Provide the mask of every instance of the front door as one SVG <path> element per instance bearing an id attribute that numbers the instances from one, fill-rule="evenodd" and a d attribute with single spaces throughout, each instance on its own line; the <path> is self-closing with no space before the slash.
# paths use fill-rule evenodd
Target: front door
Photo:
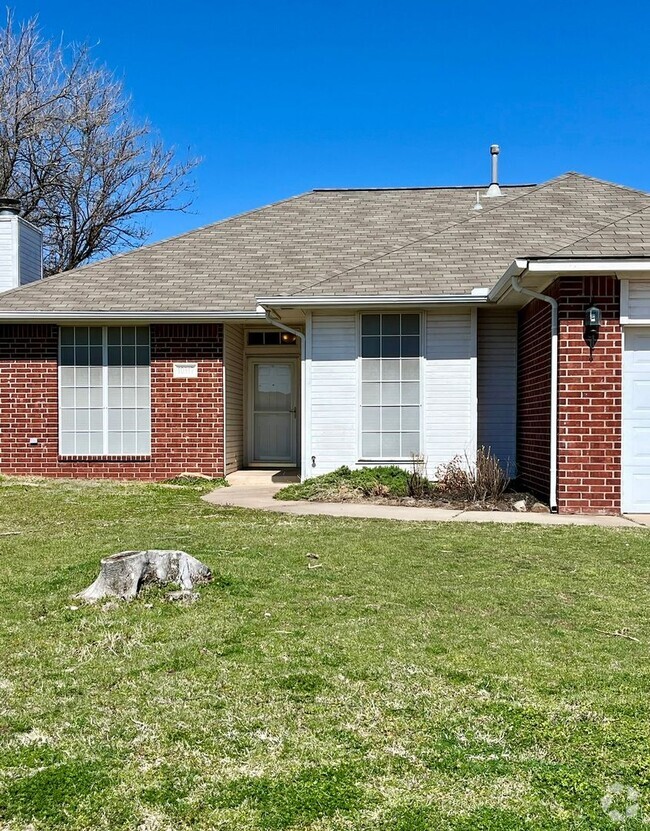
<path id="1" fill-rule="evenodd" d="M 249 365 L 249 464 L 265 466 L 297 466 L 297 373 L 298 364 L 295 360 L 281 361 L 270 359 L 251 359 Z"/>

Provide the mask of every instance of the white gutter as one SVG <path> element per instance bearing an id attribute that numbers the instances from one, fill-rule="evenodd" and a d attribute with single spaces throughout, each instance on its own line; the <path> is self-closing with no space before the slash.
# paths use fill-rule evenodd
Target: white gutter
<path id="1" fill-rule="evenodd" d="M 413 295 L 409 296 L 392 294 L 394 295 L 337 296 L 308 297 L 304 296 L 278 296 L 257 299 L 259 306 L 266 307 L 286 308 L 291 307 L 314 308 L 322 307 L 397 306 L 419 307 L 433 305 L 466 304 L 473 305 L 486 303 L 488 299 L 487 294 L 441 295 Z"/>
<path id="2" fill-rule="evenodd" d="M 551 403 L 550 426 L 550 487 L 549 499 L 551 512 L 557 513 L 557 438 L 558 392 L 558 306 L 557 301 L 553 298 L 522 286 L 519 282 L 519 278 L 528 269 L 524 266 L 524 270 L 520 274 L 512 273 L 510 280 L 511 287 L 517 292 L 529 297 L 548 303 L 551 307 Z"/>

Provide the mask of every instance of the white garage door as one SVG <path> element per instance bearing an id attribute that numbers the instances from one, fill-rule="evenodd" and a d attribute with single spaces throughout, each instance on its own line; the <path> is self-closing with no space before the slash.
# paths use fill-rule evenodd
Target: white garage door
<path id="1" fill-rule="evenodd" d="M 637 328 L 627 327 L 625 334 L 625 349 L 623 370 L 623 513 L 650 513 L 650 328 Z"/>

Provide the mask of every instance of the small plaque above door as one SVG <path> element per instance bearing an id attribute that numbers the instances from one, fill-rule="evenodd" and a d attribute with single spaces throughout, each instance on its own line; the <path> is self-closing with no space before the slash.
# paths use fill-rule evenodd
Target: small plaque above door
<path id="1" fill-rule="evenodd" d="M 198 363 L 194 362 L 188 363 L 181 363 L 173 362 L 173 377 L 183 379 L 194 378 L 198 378 Z"/>

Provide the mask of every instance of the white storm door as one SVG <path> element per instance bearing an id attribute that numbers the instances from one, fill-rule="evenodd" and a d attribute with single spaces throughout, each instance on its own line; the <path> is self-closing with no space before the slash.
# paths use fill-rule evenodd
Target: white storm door
<path id="1" fill-rule="evenodd" d="M 624 513 L 650 513 L 650 329 L 627 327 L 625 331 L 625 346 L 623 366 L 623 461 L 622 478 L 623 502 L 622 509 Z"/>
<path id="2" fill-rule="evenodd" d="M 250 377 L 251 381 L 249 419 L 249 460 L 252 465 L 297 465 L 297 361 L 262 360 L 252 359 L 250 363 Z"/>

